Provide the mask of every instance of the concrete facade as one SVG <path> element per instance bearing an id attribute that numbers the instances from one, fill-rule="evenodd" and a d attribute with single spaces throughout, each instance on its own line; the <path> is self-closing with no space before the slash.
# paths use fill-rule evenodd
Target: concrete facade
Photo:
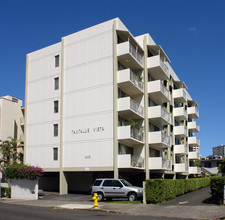
<path id="1" fill-rule="evenodd" d="M 22 108 L 22 100 L 18 99 L 9 95 L 7 95 L 5 96 L 0 97 L 0 140 L 5 140 L 9 137 L 18 138 L 16 139 L 24 140 L 24 108 Z"/>
<path id="2" fill-rule="evenodd" d="M 136 180 L 157 176 L 173 178 L 179 177 L 184 178 L 191 174 L 198 174 L 195 169 L 189 172 L 189 167 L 191 160 L 199 159 L 199 140 L 194 133 L 199 131 L 199 127 L 194 119 L 199 117 L 198 106 L 188 93 L 186 86 L 178 77 L 170 65 L 170 61 L 163 49 L 155 43 L 149 34 L 134 37 L 120 20 L 116 18 L 62 38 L 61 42 L 34 52 L 27 55 L 26 82 L 26 116 L 25 161 L 30 164 L 37 165 L 45 169 L 46 179 L 53 179 L 54 174 L 59 175 L 59 189 L 61 194 L 66 194 L 68 189 L 86 191 L 96 177 L 121 177 Z M 86 172 L 86 176 L 81 178 L 88 185 L 84 188 L 75 178 Z"/>

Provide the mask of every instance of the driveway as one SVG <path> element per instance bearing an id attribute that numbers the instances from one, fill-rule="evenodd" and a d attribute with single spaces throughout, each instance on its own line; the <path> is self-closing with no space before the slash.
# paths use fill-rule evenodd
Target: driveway
<path id="1" fill-rule="evenodd" d="M 159 205 L 177 205 L 194 206 L 202 205 L 204 206 L 208 206 L 217 205 L 212 203 L 211 202 L 211 192 L 210 187 L 205 187 L 207 188 L 204 188 L 191 192 L 188 193 L 171 200 L 162 203 Z"/>

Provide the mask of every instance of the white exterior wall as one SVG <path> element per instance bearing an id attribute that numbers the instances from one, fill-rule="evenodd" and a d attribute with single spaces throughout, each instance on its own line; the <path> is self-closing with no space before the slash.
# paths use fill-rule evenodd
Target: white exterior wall
<path id="1" fill-rule="evenodd" d="M 15 127 L 14 124 L 16 121 L 17 129 L 17 139 L 22 139 L 23 135 L 23 131 L 21 127 L 21 117 L 23 121 L 23 117 L 24 117 L 21 109 L 22 105 L 22 100 L 18 99 L 18 102 L 13 102 L 11 96 L 2 96 L 4 97 L 0 97 L 0 140 L 5 140 L 9 137 L 14 137 L 14 131 Z"/>
<path id="2" fill-rule="evenodd" d="M 64 38 L 65 40 L 65 76 L 64 116 L 64 168 L 80 167 L 87 170 L 91 167 L 113 167 L 113 79 L 113 23 L 110 21 L 74 34 Z"/>
<path id="3" fill-rule="evenodd" d="M 43 168 L 59 168 L 59 160 L 54 162 L 53 157 L 53 148 L 58 147 L 58 152 L 60 152 L 60 141 L 59 136 L 54 138 L 53 133 L 53 124 L 59 124 L 59 134 L 60 132 L 60 89 L 61 85 L 59 84 L 59 90 L 54 90 L 54 78 L 59 77 L 59 81 L 60 83 L 60 76 L 61 72 L 60 63 L 59 67 L 55 67 L 55 56 L 61 54 L 61 44 L 59 43 L 29 54 L 28 73 L 28 89 L 27 112 L 27 146 L 26 163 L 34 165 L 39 166 Z M 59 112 L 54 114 L 54 101 L 59 99 Z"/>

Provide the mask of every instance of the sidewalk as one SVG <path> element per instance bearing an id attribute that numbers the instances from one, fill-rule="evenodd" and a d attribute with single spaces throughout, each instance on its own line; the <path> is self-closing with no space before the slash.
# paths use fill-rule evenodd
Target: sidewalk
<path id="1" fill-rule="evenodd" d="M 204 205 L 194 205 L 194 206 L 183 203 L 172 205 L 164 203 L 165 204 L 150 204 L 146 205 L 140 204 L 132 204 L 112 203 L 108 203 L 100 202 L 99 205 L 100 209 L 97 211 L 126 214 L 129 215 L 141 216 L 164 217 L 180 218 L 189 219 L 221 219 L 225 218 L 225 206 L 211 205 L 210 204 Z M 92 210 L 93 203 L 91 200 L 91 196 L 87 195 L 85 201 L 84 199 L 79 202 L 77 201 L 70 195 L 62 197 L 55 195 L 55 197 L 50 196 L 44 199 L 34 200 L 31 201 L 10 199 L 6 198 L 0 199 L 0 203 L 5 203 L 35 206 L 53 208 L 62 208 L 88 210 Z"/>

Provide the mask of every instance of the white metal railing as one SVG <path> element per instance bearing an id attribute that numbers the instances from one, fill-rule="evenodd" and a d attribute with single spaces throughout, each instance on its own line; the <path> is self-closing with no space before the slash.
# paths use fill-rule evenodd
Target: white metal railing
<path id="1" fill-rule="evenodd" d="M 142 115 L 143 117 L 144 113 L 144 108 L 137 102 L 132 99 L 130 99 L 130 108 L 140 115 Z"/>
<path id="2" fill-rule="evenodd" d="M 160 88 L 162 93 L 169 99 L 169 92 L 165 86 L 164 85 L 163 86 L 161 82 L 160 84 Z"/>
<path id="3" fill-rule="evenodd" d="M 170 121 L 170 114 L 163 108 L 161 108 L 161 116 L 168 121 Z"/>
<path id="4" fill-rule="evenodd" d="M 162 69 L 163 69 L 167 76 L 168 75 L 169 77 L 169 69 L 164 62 L 160 59 L 160 65 Z"/>
<path id="5" fill-rule="evenodd" d="M 171 165 L 171 160 L 162 160 L 162 168 L 165 169 L 170 169 Z"/>
<path id="6" fill-rule="evenodd" d="M 184 109 L 184 115 L 187 119 L 188 117 L 188 115 L 187 110 Z"/>
<path id="7" fill-rule="evenodd" d="M 185 164 L 185 171 L 188 172 L 188 164 Z"/>
<path id="8" fill-rule="evenodd" d="M 183 90 L 183 96 L 186 101 L 187 99 L 187 95 L 184 89 Z"/>
<path id="9" fill-rule="evenodd" d="M 143 57 L 131 43 L 129 43 L 129 51 L 137 60 L 142 66 L 143 64 Z"/>
<path id="10" fill-rule="evenodd" d="M 143 141 L 143 132 L 137 129 L 138 128 L 131 127 L 130 131 L 131 133 L 130 132 L 131 137 L 140 141 Z"/>
<path id="11" fill-rule="evenodd" d="M 166 133 L 165 135 L 162 131 L 161 136 L 161 142 L 166 143 L 164 144 L 170 145 L 170 138 Z"/>
<path id="12" fill-rule="evenodd" d="M 130 79 L 137 87 L 143 91 L 144 87 L 144 85 L 142 81 L 140 81 L 138 77 L 131 71 L 130 72 Z"/>
<path id="13" fill-rule="evenodd" d="M 144 159 L 141 157 L 132 155 L 131 158 L 131 163 L 133 167 L 137 167 L 142 168 L 144 167 Z"/>

